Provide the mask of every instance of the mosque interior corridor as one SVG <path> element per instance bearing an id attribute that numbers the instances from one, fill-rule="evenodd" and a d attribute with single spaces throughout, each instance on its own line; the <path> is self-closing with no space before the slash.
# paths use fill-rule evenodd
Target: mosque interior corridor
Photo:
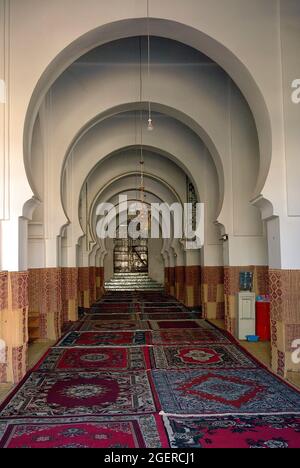
<path id="1" fill-rule="evenodd" d="M 300 448 L 300 193 L 299 189 L 300 107 L 300 0 L 0 0 L 0 447 L 166 448 L 175 450 L 229 447 Z"/>

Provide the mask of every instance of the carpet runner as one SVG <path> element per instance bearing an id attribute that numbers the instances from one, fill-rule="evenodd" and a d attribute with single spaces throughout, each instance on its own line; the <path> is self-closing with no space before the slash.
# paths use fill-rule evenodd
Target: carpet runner
<path id="1" fill-rule="evenodd" d="M 240 347 L 232 337 L 201 318 L 200 310 L 190 310 L 160 291 L 109 292 L 77 322 L 65 324 L 65 334 L 27 375 L 0 407 L 0 448 L 145 448 L 300 448 L 300 393 L 265 368 Z"/>

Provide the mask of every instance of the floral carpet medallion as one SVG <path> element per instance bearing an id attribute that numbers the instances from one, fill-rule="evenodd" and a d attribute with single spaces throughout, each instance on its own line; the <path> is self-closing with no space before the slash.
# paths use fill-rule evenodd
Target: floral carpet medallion
<path id="1" fill-rule="evenodd" d="M 199 369 L 195 371 L 153 370 L 152 375 L 162 410 L 166 413 L 173 414 L 189 414 L 193 415 L 239 413 L 249 414 L 254 413 L 300 413 L 300 394 L 268 372 L 262 369 L 238 370 L 218 370 L 205 370 Z"/>
<path id="2" fill-rule="evenodd" d="M 157 415 L 148 414 L 150 415 L 131 416 L 101 417 L 94 416 L 45 419 L 6 420 L 0 421 L 0 448 L 105 448 L 109 449 L 116 448 L 165 448 L 169 447 L 163 424 L 161 418 Z"/>
<path id="3" fill-rule="evenodd" d="M 168 320 L 150 321 L 150 325 L 151 329 L 155 330 L 166 329 L 173 329 L 177 328 L 182 329 L 195 329 L 199 328 L 212 329 L 214 328 L 207 322 L 204 320 L 201 319 L 197 320 Z"/>
<path id="4" fill-rule="evenodd" d="M 206 343 L 228 343 L 232 343 L 226 335 L 218 330 L 201 328 L 197 329 L 186 329 L 182 330 L 178 329 L 174 329 L 157 331 L 152 331 L 150 337 L 150 343 L 154 345 L 167 344 L 195 345 Z"/>
<path id="5" fill-rule="evenodd" d="M 58 343 L 57 347 L 90 347 L 113 346 L 123 346 L 142 345 L 146 344 L 146 333 L 142 331 L 126 332 L 109 332 L 72 332 L 68 334 Z"/>
<path id="6" fill-rule="evenodd" d="M 235 416 L 218 416 L 202 418 L 190 418 L 164 417 L 171 448 L 186 448 L 285 448 L 300 448 L 300 416 L 283 415 L 277 416 L 267 415 L 251 415 Z"/>
<path id="7" fill-rule="evenodd" d="M 33 372 L 11 398 L 4 408 L 0 412 L 0 418 L 4 417 L 53 416 L 116 414 L 152 413 L 156 410 L 150 386 L 146 372 L 125 372 L 121 373 L 115 372 L 73 372 L 55 372 L 51 373 Z"/>
<path id="8" fill-rule="evenodd" d="M 164 369 L 197 368 L 225 368 L 229 369 L 240 368 L 253 368 L 257 367 L 254 361 L 249 358 L 234 345 L 213 345 L 206 346 L 198 347 L 192 346 L 185 347 L 177 346 L 156 346 L 149 349 L 150 359 L 152 368 Z"/>
<path id="9" fill-rule="evenodd" d="M 54 348 L 50 350 L 46 357 L 36 369 L 39 371 L 70 370 L 74 371 L 79 370 L 123 370 L 123 371 L 136 369 L 139 370 L 144 370 L 146 367 L 143 348 L 134 347 L 122 348 L 110 348 L 106 347 L 100 348 L 90 348 L 86 349 L 78 348 Z"/>
<path id="10" fill-rule="evenodd" d="M 116 331 L 145 330 L 150 329 L 146 321 L 132 320 L 124 320 L 116 321 L 112 320 L 106 321 L 101 320 L 98 317 L 98 320 L 85 320 L 81 325 L 79 329 L 81 331 Z"/>

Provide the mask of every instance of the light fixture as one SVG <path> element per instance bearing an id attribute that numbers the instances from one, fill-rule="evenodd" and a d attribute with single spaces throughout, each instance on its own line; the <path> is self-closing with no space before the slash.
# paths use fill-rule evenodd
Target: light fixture
<path id="1" fill-rule="evenodd" d="M 151 58 L 150 51 L 150 23 L 149 10 L 149 6 L 150 0 L 147 0 L 147 50 L 148 58 L 147 56 L 148 72 L 148 90 L 150 93 L 150 84 L 151 80 L 150 73 L 150 56 Z M 147 127 L 148 131 L 152 131 L 154 130 L 153 119 L 152 121 L 151 103 L 149 99 L 148 106 L 148 123 Z"/>
<path id="2" fill-rule="evenodd" d="M 154 129 L 153 122 L 151 117 L 149 117 L 148 120 L 148 125 L 147 127 L 148 131 L 153 131 Z"/>

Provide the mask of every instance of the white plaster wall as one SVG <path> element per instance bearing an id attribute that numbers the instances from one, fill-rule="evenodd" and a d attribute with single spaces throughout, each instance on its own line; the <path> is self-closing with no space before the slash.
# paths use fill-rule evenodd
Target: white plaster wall
<path id="1" fill-rule="evenodd" d="M 265 0 L 241 1 L 227 0 L 226 7 L 221 7 L 219 0 L 189 0 L 185 2 L 178 0 L 152 0 L 150 16 L 179 22 L 193 28 L 196 34 L 184 28 L 160 22 L 152 23 L 153 30 L 187 42 L 201 48 L 229 71 L 249 100 L 257 121 L 262 154 L 268 152 L 268 127 L 265 123 L 266 112 L 260 112 L 264 107 L 259 97 L 260 89 L 269 113 L 272 133 L 273 160 L 263 195 L 271 199 L 277 214 L 286 213 L 284 173 L 285 169 L 284 146 L 284 122 L 282 110 L 283 88 L 280 55 L 280 19 L 278 5 L 297 6 L 297 2 Z M 10 24 L 9 40 L 1 43 L 1 50 L 9 60 L 9 70 L 2 71 L 8 79 L 9 107 L 9 134 L 5 130 L 7 123 L 1 124 L 1 143 L 6 138 L 8 143 L 1 155 L 1 171 L 5 159 L 10 159 L 10 173 L 4 173 L 4 193 L 10 193 L 10 218 L 5 218 L 1 225 L 2 236 L 1 257 L 2 267 L 10 269 L 18 269 L 18 224 L 15 217 L 20 216 L 23 202 L 32 195 L 27 183 L 23 163 L 23 131 L 26 111 L 35 86 L 47 67 L 61 51 L 79 37 L 99 26 L 123 19 L 145 17 L 145 5 L 135 0 L 105 2 L 105 9 L 102 0 L 69 0 L 45 2 L 38 0 L 10 1 L 0 0 L 1 8 L 5 5 L 10 7 L 10 11 L 5 12 L 6 24 Z M 70 60 L 98 42 L 109 40 L 116 33 L 106 28 L 99 34 L 87 36 L 80 47 L 75 47 L 66 54 Z M 48 82 L 59 74 L 66 61 L 62 58 L 55 71 L 49 69 Z M 288 9 L 286 18 L 296 16 L 297 10 Z M 241 61 L 245 68 L 239 66 L 238 60 L 234 62 L 231 52 Z M 28 49 L 34 59 L 28 67 Z M 286 237 L 294 242 L 296 236 L 292 234 Z M 293 223 L 292 230 L 297 232 L 297 222 Z M 135 28 L 128 28 L 127 34 L 132 34 Z M 8 245 L 13 245 L 12 252 L 8 250 Z M 19 191 L 14 190 L 15 184 L 20 187 Z M 295 50 L 298 44 L 290 43 Z M 1 37 L 5 34 L 1 25 Z M 127 35 L 118 27 L 119 33 Z M 286 236 L 282 236 L 281 243 L 285 241 Z M 249 79 L 250 73 L 255 79 Z M 288 184 L 292 183 L 289 175 Z M 288 255 L 286 264 L 290 263 Z M 292 264 L 297 264 L 297 258 Z"/>
<path id="2" fill-rule="evenodd" d="M 299 51 L 300 37 L 300 2 L 297 0 L 280 0 L 280 33 L 282 56 L 283 99 L 283 112 L 284 122 L 285 144 L 286 170 L 287 196 L 287 215 L 300 217 L 300 191 L 299 186 L 300 164 L 299 150 L 300 146 L 300 103 L 294 103 L 291 98 L 291 95 L 294 90 L 292 86 L 293 81 L 297 79 L 300 80 L 300 55 Z"/>
<path id="3" fill-rule="evenodd" d="M 163 259 L 161 254 L 162 248 L 162 239 L 149 239 L 148 244 L 148 260 L 149 276 L 160 284 L 164 284 L 164 264 Z"/>

